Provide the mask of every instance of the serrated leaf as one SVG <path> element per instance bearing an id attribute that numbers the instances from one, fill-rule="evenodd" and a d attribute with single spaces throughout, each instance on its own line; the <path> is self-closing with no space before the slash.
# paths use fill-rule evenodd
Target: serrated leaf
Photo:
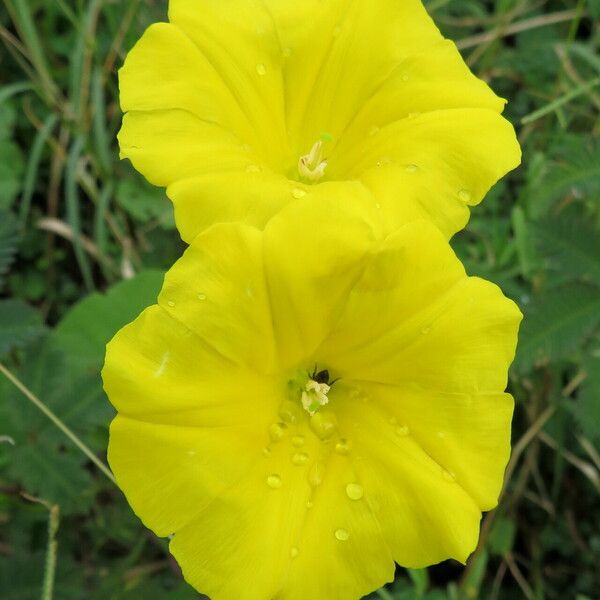
<path id="1" fill-rule="evenodd" d="M 577 198 L 586 198 L 600 193 L 600 142 L 588 136 L 569 141 L 558 157 L 543 162 L 543 167 L 537 169 L 528 184 L 526 194 L 528 204 L 534 217 L 544 216 L 552 206 L 559 200 L 571 196 Z"/>
<path id="2" fill-rule="evenodd" d="M 548 363 L 572 357 L 587 338 L 600 323 L 600 287 L 578 283 L 550 290 L 536 297 L 527 308 L 519 337 L 516 365 L 522 372 L 537 364 Z"/>
<path id="3" fill-rule="evenodd" d="M 2 289 L 3 277 L 7 272 L 14 258 L 17 248 L 18 235 L 17 230 L 17 222 L 15 217 L 8 211 L 4 210 L 0 210 L 0 290 Z"/>
<path id="4" fill-rule="evenodd" d="M 20 300 L 0 300 L 0 356 L 9 352 L 16 348 L 21 348 L 41 335 L 45 331 L 40 313 L 31 306 Z"/>
<path id="5" fill-rule="evenodd" d="M 143 309 L 155 302 L 163 280 L 163 273 L 156 271 L 147 271 L 139 273 L 135 278 L 116 284 L 105 294 L 94 293 L 85 298 L 70 310 L 52 333 L 53 341 L 64 353 L 69 373 L 98 374 L 103 363 L 106 344 L 120 328 L 138 316 Z"/>
<path id="6" fill-rule="evenodd" d="M 564 214 L 559 216 L 544 219 L 536 223 L 529 223 L 529 229 L 534 238 L 539 255 L 544 258 L 547 268 L 557 272 L 559 278 L 570 280 L 580 279 L 600 284 L 600 236 L 597 230 L 588 223 L 583 217 L 572 214 Z"/>
<path id="7" fill-rule="evenodd" d="M 587 379 L 583 382 L 574 407 L 574 412 L 582 430 L 586 436 L 595 442 L 600 443 L 600 355 L 593 355 L 583 362 L 583 367 L 587 374 Z M 600 346 L 597 351 L 600 352 Z"/>
<path id="8" fill-rule="evenodd" d="M 146 223 L 154 219 L 158 220 L 161 226 L 168 229 L 174 228 L 173 206 L 166 196 L 164 190 L 151 185 L 138 175 L 132 175 L 131 177 L 121 180 L 118 184 L 115 197 L 118 204 L 135 219 L 142 223 Z"/>

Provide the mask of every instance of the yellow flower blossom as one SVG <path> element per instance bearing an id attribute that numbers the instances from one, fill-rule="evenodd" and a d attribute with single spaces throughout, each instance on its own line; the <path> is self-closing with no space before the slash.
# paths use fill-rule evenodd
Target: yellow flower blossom
<path id="1" fill-rule="evenodd" d="M 353 186 L 360 185 L 371 191 L 390 231 L 413 218 L 431 219 L 449 237 L 467 223 L 470 206 L 478 204 L 492 185 L 520 162 L 520 150 L 512 127 L 501 115 L 505 103 L 469 71 L 453 43 L 443 38 L 419 0 L 227 0 L 169 0 L 169 23 L 152 24 L 129 54 L 120 73 L 121 105 L 126 114 L 119 137 L 122 154 L 155 185 L 163 186 L 174 203 L 177 223 L 184 240 L 190 242 L 197 233 L 216 222 L 242 221 L 260 228 L 283 206 L 313 192 L 316 186 L 337 187 L 351 198 Z"/>
<path id="2" fill-rule="evenodd" d="M 157 305 L 148 308 L 109 343 L 103 375 L 105 388 L 118 413 L 110 428 L 109 461 L 118 482 L 139 518 L 160 537 L 174 535 L 169 545 L 188 582 L 215 600 L 353 600 L 394 579 L 394 562 L 417 569 L 451 557 L 464 562 L 477 544 L 481 512 L 496 506 L 509 453 L 513 398 L 504 392 L 521 314 L 494 284 L 467 275 L 440 231 L 428 221 L 413 221 L 388 236 L 368 195 L 351 200 L 331 188 L 287 206 L 261 230 L 243 223 L 217 224 L 196 237 L 180 261 L 168 272 Z"/>

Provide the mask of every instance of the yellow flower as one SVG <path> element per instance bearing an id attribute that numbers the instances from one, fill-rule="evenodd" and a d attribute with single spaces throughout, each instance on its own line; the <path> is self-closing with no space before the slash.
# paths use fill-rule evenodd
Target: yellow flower
<path id="1" fill-rule="evenodd" d="M 118 333 L 108 347 L 103 376 L 106 390 L 118 413 L 110 429 L 109 463 L 136 514 L 160 536 L 174 535 L 170 546 L 188 581 L 213 599 L 352 600 L 393 579 L 395 562 L 415 569 L 451 557 L 464 562 L 477 543 L 481 513 L 496 505 L 509 452 L 513 399 L 504 392 L 521 314 L 495 285 L 467 275 L 438 229 L 426 221 L 414 221 L 386 237 L 369 200 L 316 189 L 313 197 L 287 206 L 263 230 L 244 224 L 217 224 L 199 235 L 166 277 L 158 302 Z"/>
<path id="2" fill-rule="evenodd" d="M 121 106 L 126 113 L 119 137 L 122 157 L 127 157 L 154 185 L 163 186 L 174 203 L 178 227 L 186 242 L 214 222 L 242 221 L 260 228 L 281 208 L 322 186 L 341 188 L 340 193 L 352 194 L 351 188 L 362 185 L 372 192 L 390 231 L 413 218 L 431 219 L 449 237 L 467 223 L 470 205 L 478 204 L 492 185 L 520 162 L 520 150 L 512 127 L 500 114 L 505 103 L 469 71 L 453 43 L 443 38 L 418 0 L 227 0 L 169 0 L 169 22 L 152 25 L 130 53 L 120 73 Z"/>

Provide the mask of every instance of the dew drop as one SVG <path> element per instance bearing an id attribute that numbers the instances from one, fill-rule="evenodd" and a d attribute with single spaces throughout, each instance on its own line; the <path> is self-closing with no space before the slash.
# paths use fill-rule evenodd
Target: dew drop
<path id="1" fill-rule="evenodd" d="M 282 52 L 283 56 L 287 58 L 289 58 L 292 54 L 292 49 L 289 47 L 285 47 Z"/>
<path id="2" fill-rule="evenodd" d="M 300 199 L 306 196 L 306 191 L 303 190 L 299 188 L 293 188 L 291 194 L 292 192 L 292 196 L 296 199 Z"/>
<path id="3" fill-rule="evenodd" d="M 284 436 L 286 432 L 287 426 L 283 423 L 273 423 L 269 428 L 269 435 L 271 439 L 275 442 L 281 440 Z"/>
<path id="4" fill-rule="evenodd" d="M 409 75 L 407 74 L 403 74 L 401 78 L 403 82 L 404 81 L 405 82 L 409 80 Z"/>
<path id="5" fill-rule="evenodd" d="M 376 203 L 376 207 L 377 209 L 381 209 L 381 205 L 380 203 Z"/>
<path id="6" fill-rule="evenodd" d="M 290 551 L 290 557 L 293 559 L 297 557 L 299 553 L 299 552 L 298 548 L 294 547 L 292 547 Z"/>
<path id="7" fill-rule="evenodd" d="M 336 429 L 337 424 L 335 418 L 332 414 L 321 412 L 316 412 L 310 419 L 310 428 L 320 440 L 327 440 L 332 436 Z"/>
<path id="8" fill-rule="evenodd" d="M 246 172 L 249 173 L 258 173 L 261 171 L 260 167 L 254 164 L 251 164 L 246 167 Z"/>
<path id="9" fill-rule="evenodd" d="M 369 131 L 369 135 L 372 136 L 376 135 L 380 130 L 381 129 L 377 126 L 373 126 Z"/>
<path id="10" fill-rule="evenodd" d="M 293 424 L 297 422 L 301 415 L 301 410 L 298 404 L 288 400 L 285 400 L 281 405 L 279 411 L 279 415 L 282 421 L 289 424 Z"/>
<path id="11" fill-rule="evenodd" d="M 357 483 L 350 483 L 346 485 L 346 493 L 349 499 L 356 501 L 360 500 L 363 497 L 364 493 L 363 487 Z"/>
<path id="12" fill-rule="evenodd" d="M 455 482 L 456 480 L 455 474 L 453 472 L 443 468 L 442 471 L 442 475 L 445 480 L 449 482 Z"/>
<path id="13" fill-rule="evenodd" d="M 175 301 L 171 300 L 169 301 L 168 302 L 168 306 L 171 307 L 175 307 L 176 304 Z"/>
<path id="14" fill-rule="evenodd" d="M 429 326 L 422 328 L 421 331 L 422 334 L 425 335 L 429 334 L 431 330 L 431 326 Z"/>
<path id="15" fill-rule="evenodd" d="M 414 164 L 410 164 L 405 167 L 405 171 L 409 173 L 413 173 L 417 172 L 418 168 L 418 166 Z"/>
<path id="16" fill-rule="evenodd" d="M 303 452 L 296 452 L 292 457 L 292 463 L 296 466 L 301 466 L 305 465 L 308 461 L 309 460 L 309 456 L 307 453 Z"/>
<path id="17" fill-rule="evenodd" d="M 268 447 L 264 447 L 262 451 L 264 456 L 270 456 L 272 452 L 270 448 Z"/>
<path id="18" fill-rule="evenodd" d="M 299 448 L 303 446 L 305 442 L 305 440 L 304 436 L 300 435 L 294 435 L 292 439 L 292 445 L 297 448 Z"/>
<path id="19" fill-rule="evenodd" d="M 341 32 L 341 28 L 340 26 L 336 26 L 333 31 L 333 37 L 337 37 L 339 36 Z"/>
<path id="20" fill-rule="evenodd" d="M 266 481 L 268 486 L 272 489 L 278 489 L 281 487 L 282 483 L 280 476 L 276 474 L 272 474 L 267 477 Z"/>
<path id="21" fill-rule="evenodd" d="M 408 426 L 404 425 L 400 426 L 398 426 L 395 430 L 396 435 L 400 437 L 405 437 L 409 435 L 410 431 Z"/>
<path id="22" fill-rule="evenodd" d="M 306 503 L 306 507 L 307 509 L 311 509 L 314 505 L 314 503 L 310 500 L 309 499 Z"/>
<path id="23" fill-rule="evenodd" d="M 339 541 L 347 541 L 349 538 L 349 533 L 347 530 L 340 528 L 335 531 L 335 538 Z"/>
<path id="24" fill-rule="evenodd" d="M 199 301 L 205 301 L 207 297 L 204 293 L 199 293 L 197 297 Z"/>
<path id="25" fill-rule="evenodd" d="M 470 202 L 472 198 L 472 194 L 467 190 L 459 190 L 458 195 L 460 200 L 466 203 Z"/>
<path id="26" fill-rule="evenodd" d="M 348 455 L 350 451 L 350 445 L 348 441 L 346 439 L 342 438 L 336 443 L 335 450 L 337 454 L 342 455 Z"/>
<path id="27" fill-rule="evenodd" d="M 312 467 L 309 473 L 309 482 L 312 487 L 317 487 L 322 484 L 324 473 L 324 464 L 318 460 Z"/>
<path id="28" fill-rule="evenodd" d="M 256 70 L 258 74 L 258 75 L 263 76 L 266 74 L 267 70 L 266 71 L 266 66 L 262 63 L 260 63 L 256 65 Z"/>

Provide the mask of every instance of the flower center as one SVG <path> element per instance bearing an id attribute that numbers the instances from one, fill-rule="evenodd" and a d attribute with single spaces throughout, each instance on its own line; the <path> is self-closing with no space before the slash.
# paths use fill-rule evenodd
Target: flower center
<path id="1" fill-rule="evenodd" d="M 329 401 L 328 395 L 331 386 L 326 383 L 321 383 L 310 378 L 301 394 L 301 400 L 303 408 L 312 416 L 323 406 L 325 406 Z"/>
<path id="2" fill-rule="evenodd" d="M 323 158 L 323 140 L 320 139 L 314 144 L 309 153 L 300 157 L 298 164 L 298 170 L 300 177 L 312 182 L 317 182 L 324 176 L 328 161 Z"/>

